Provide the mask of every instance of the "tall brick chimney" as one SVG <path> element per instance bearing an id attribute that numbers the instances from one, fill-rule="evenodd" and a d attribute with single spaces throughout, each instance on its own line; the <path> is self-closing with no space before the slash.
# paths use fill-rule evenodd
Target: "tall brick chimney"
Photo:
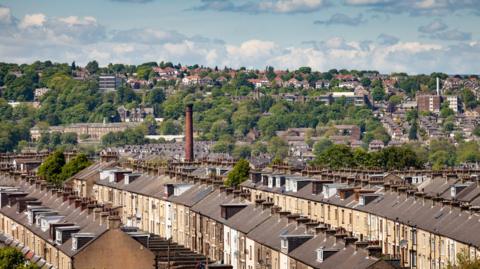
<path id="1" fill-rule="evenodd" d="M 193 126 L 192 113 L 192 109 L 193 105 L 189 103 L 186 107 L 185 116 L 185 160 L 188 161 L 193 161 L 194 159 L 193 144 Z"/>

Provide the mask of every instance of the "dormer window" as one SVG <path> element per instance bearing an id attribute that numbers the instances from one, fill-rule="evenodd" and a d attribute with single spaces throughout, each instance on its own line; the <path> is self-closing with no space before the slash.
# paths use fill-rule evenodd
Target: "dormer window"
<path id="1" fill-rule="evenodd" d="M 77 250 L 78 245 L 78 241 L 77 237 L 73 237 L 72 240 L 72 250 L 75 251 Z"/>
<path id="2" fill-rule="evenodd" d="M 324 249 L 326 248 L 322 246 L 316 250 L 317 256 L 317 262 L 321 262 L 320 263 L 324 261 L 339 251 L 339 249 L 334 248 Z"/>
<path id="3" fill-rule="evenodd" d="M 323 257 L 323 250 L 324 248 L 322 247 L 316 250 L 317 254 L 317 262 L 321 262 L 319 263 L 323 262 L 324 258 Z"/>
<path id="4" fill-rule="evenodd" d="M 281 239 L 281 248 L 285 250 L 288 250 L 288 240 L 284 238 L 285 239 Z"/>
<path id="5" fill-rule="evenodd" d="M 359 199 L 359 205 L 364 206 L 365 206 L 365 196 L 360 196 Z"/>
<path id="6" fill-rule="evenodd" d="M 56 231 L 55 242 L 58 244 L 60 244 L 64 243 L 62 241 L 62 232 L 58 230 Z"/>

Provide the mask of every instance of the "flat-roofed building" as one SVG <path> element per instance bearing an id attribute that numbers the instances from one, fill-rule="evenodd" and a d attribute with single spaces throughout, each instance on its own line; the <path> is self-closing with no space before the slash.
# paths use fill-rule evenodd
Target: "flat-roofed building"
<path id="1" fill-rule="evenodd" d="M 122 79 L 119 77 L 115 75 L 101 75 L 98 77 L 99 89 L 101 91 L 107 92 L 111 91 L 115 91 L 118 87 L 120 87 L 122 83 Z"/>

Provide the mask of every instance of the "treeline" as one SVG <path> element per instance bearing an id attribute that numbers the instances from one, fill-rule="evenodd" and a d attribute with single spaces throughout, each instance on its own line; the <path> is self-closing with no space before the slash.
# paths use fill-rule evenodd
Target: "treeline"
<path id="1" fill-rule="evenodd" d="M 122 132 L 111 132 L 102 137 L 101 142 L 102 146 L 109 147 L 116 147 L 128 145 L 141 145 L 146 144 L 151 141 L 145 138 L 146 133 L 144 128 L 140 127 L 135 128 L 129 128 Z"/>
<path id="2" fill-rule="evenodd" d="M 89 166 L 91 162 L 85 154 L 81 153 L 77 155 L 73 158 L 67 162 L 66 161 L 63 151 L 57 150 L 47 157 L 41 165 L 39 166 L 37 174 L 46 181 L 59 186 L 67 179 Z"/>
<path id="3" fill-rule="evenodd" d="M 345 168 L 349 167 L 366 168 L 375 168 L 388 170 L 429 167 L 436 170 L 457 166 L 469 163 L 480 163 L 480 147 L 478 143 L 474 141 L 461 141 L 457 146 L 446 139 L 432 140 L 429 145 L 425 145 L 417 143 L 408 144 L 401 147 L 388 147 L 376 152 L 368 152 L 362 148 L 353 149 L 344 145 L 335 145 L 330 141 L 324 139 L 316 143 L 314 147 L 314 151 L 316 158 L 311 164 L 321 166 L 333 168 Z"/>
<path id="4" fill-rule="evenodd" d="M 395 170 L 414 168 L 423 168 L 425 163 L 423 159 L 413 150 L 409 146 L 397 147 L 388 147 L 378 151 L 372 152 L 368 152 L 361 148 L 353 149 L 351 147 L 344 145 L 331 145 L 321 150 L 316 152 L 317 156 L 315 160 L 310 164 L 324 167 L 328 167 L 333 169 L 344 168 L 361 168 L 372 169 Z"/>

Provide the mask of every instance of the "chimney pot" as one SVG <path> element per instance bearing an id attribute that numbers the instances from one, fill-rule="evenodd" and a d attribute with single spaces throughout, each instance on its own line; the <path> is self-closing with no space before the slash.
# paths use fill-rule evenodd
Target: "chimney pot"
<path id="1" fill-rule="evenodd" d="M 107 217 L 107 222 L 108 220 L 107 226 L 108 224 L 108 229 L 119 229 L 121 226 L 121 218 L 117 215 L 111 215 Z"/>
<path id="2" fill-rule="evenodd" d="M 88 204 L 87 207 L 88 214 L 93 214 L 94 210 L 96 207 L 94 204 Z"/>
<path id="3" fill-rule="evenodd" d="M 337 234 L 333 235 L 335 236 L 335 242 L 338 243 L 342 242 L 345 240 L 343 239 L 347 237 L 347 235 L 342 233 L 341 234 Z"/>
<path id="4" fill-rule="evenodd" d="M 366 241 L 358 241 L 354 243 L 355 245 L 356 250 L 360 249 L 364 249 L 370 244 Z"/>
<path id="5" fill-rule="evenodd" d="M 93 215 L 94 221 L 99 220 L 100 220 L 101 216 L 100 218 L 100 214 L 103 212 L 102 208 L 97 208 L 99 207 L 93 209 Z"/>
<path id="6" fill-rule="evenodd" d="M 74 200 L 75 208 L 80 208 L 81 207 L 81 203 L 82 203 L 81 199 L 76 199 Z"/>
<path id="7" fill-rule="evenodd" d="M 301 217 L 297 214 L 291 214 L 287 216 L 288 220 L 288 223 L 291 223 L 296 222 L 297 219 Z"/>
<path id="8" fill-rule="evenodd" d="M 358 241 L 358 238 L 354 237 L 346 237 L 344 238 L 345 244 L 346 246 L 354 244 Z"/>
<path id="9" fill-rule="evenodd" d="M 332 235 L 332 236 L 336 234 L 337 231 L 334 229 L 328 229 L 325 231 L 327 235 Z"/>
<path id="10" fill-rule="evenodd" d="M 291 214 L 289 211 L 280 211 L 278 212 L 280 216 L 285 217 Z"/>
<path id="11" fill-rule="evenodd" d="M 326 226 L 322 225 L 315 227 L 315 234 L 318 235 L 325 233 L 328 229 Z"/>
<path id="12" fill-rule="evenodd" d="M 374 257 L 380 258 L 382 255 L 382 247 L 378 246 L 376 246 L 370 245 L 372 246 L 367 246 L 366 248 L 368 252 L 368 255 Z"/>
<path id="13" fill-rule="evenodd" d="M 274 203 L 272 202 L 263 202 L 262 204 L 262 208 L 265 209 L 266 209 L 270 208 L 274 206 Z"/>
<path id="14" fill-rule="evenodd" d="M 108 225 L 107 220 L 108 216 L 109 218 L 110 213 L 108 212 L 101 212 L 100 215 L 100 225 Z"/>
<path id="15" fill-rule="evenodd" d="M 280 212 L 281 208 L 282 207 L 276 206 L 272 206 L 271 209 L 271 213 L 272 215 L 277 213 Z"/>
<path id="16" fill-rule="evenodd" d="M 75 201 L 77 197 L 75 195 L 71 194 L 72 195 L 68 196 L 68 200 L 70 205 L 74 204 Z"/>

